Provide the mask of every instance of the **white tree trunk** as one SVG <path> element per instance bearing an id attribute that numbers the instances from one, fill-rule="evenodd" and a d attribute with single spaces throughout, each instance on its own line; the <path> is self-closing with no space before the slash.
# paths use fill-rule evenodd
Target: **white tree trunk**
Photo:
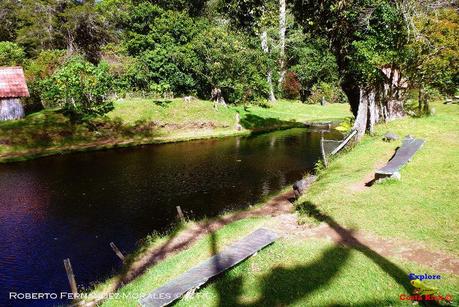
<path id="1" fill-rule="evenodd" d="M 286 22 L 286 0 L 279 0 L 279 37 L 280 53 L 279 57 L 280 71 L 280 77 L 278 81 L 279 88 L 280 88 L 284 79 L 286 71 L 285 68 L 285 44 Z"/>
<path id="2" fill-rule="evenodd" d="M 378 123 L 379 117 L 379 111 L 376 104 L 375 97 L 375 93 L 374 91 L 370 91 L 366 96 L 367 96 L 368 106 L 368 116 L 367 129 L 370 134 L 374 134 L 374 126 L 377 121 Z"/>
<path id="3" fill-rule="evenodd" d="M 358 111 L 355 120 L 353 128 L 355 130 L 357 130 L 357 138 L 360 139 L 365 133 L 367 124 L 368 110 L 368 100 L 366 96 L 366 93 L 362 90 L 360 90 L 360 95 Z"/>
<path id="4" fill-rule="evenodd" d="M 272 82 L 272 74 L 271 69 L 268 69 L 267 76 L 267 80 L 269 88 L 269 101 L 272 102 L 276 101 L 276 99 L 274 93 Z M 268 38 L 267 31 L 265 30 L 263 30 L 261 36 L 261 46 L 263 51 L 267 54 L 269 54 Z"/>

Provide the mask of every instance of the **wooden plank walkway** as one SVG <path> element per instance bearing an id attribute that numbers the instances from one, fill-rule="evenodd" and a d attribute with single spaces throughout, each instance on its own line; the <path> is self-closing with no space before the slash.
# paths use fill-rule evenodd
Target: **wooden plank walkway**
<path id="1" fill-rule="evenodd" d="M 377 179 L 394 176 L 394 175 L 398 175 L 399 170 L 407 163 L 408 163 L 416 152 L 422 147 L 425 142 L 425 140 L 406 137 L 403 142 L 401 147 L 397 150 L 395 154 L 389 162 L 382 168 L 376 171 L 375 178 Z"/>
<path id="2" fill-rule="evenodd" d="M 203 285 L 211 278 L 216 276 L 234 266 L 247 258 L 268 245 L 274 242 L 278 237 L 277 233 L 265 228 L 260 228 L 250 234 L 241 240 L 224 249 L 221 253 L 215 255 L 184 273 L 173 280 L 158 288 L 140 300 L 141 306 L 164 306 L 168 305 L 181 297 L 190 290 L 196 289 Z"/>

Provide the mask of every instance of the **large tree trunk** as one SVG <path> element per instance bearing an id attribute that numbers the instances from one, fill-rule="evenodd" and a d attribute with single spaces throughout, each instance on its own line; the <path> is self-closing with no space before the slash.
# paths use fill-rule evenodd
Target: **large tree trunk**
<path id="1" fill-rule="evenodd" d="M 360 138 L 367 132 L 371 134 L 373 133 L 375 124 L 382 122 L 386 122 L 404 116 L 403 104 L 401 100 L 392 99 L 386 96 L 386 92 L 382 89 L 385 87 L 372 87 L 365 89 L 355 86 L 347 86 L 343 83 L 343 90 L 347 96 L 353 113 L 355 117 L 353 129 L 357 130 L 357 137 Z"/>
<path id="2" fill-rule="evenodd" d="M 267 80 L 269 88 L 269 101 L 272 102 L 276 101 L 276 99 L 274 93 L 272 82 L 272 72 L 270 68 L 269 67 L 267 74 Z M 263 30 L 261 36 L 261 46 L 263 51 L 267 54 L 269 54 L 268 38 L 267 31 L 265 30 Z"/>
<path id="3" fill-rule="evenodd" d="M 286 71 L 285 66 L 285 44 L 286 22 L 286 0 L 279 0 L 279 37 L 280 53 L 279 57 L 280 71 L 280 77 L 278 81 L 278 85 L 280 89 L 283 83 Z"/>

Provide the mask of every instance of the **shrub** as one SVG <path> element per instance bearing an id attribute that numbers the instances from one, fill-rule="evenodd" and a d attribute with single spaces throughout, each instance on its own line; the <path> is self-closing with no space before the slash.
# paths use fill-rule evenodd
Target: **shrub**
<path id="1" fill-rule="evenodd" d="M 300 95 L 301 88 L 301 84 L 298 79 L 296 74 L 293 72 L 288 71 L 285 75 L 282 85 L 283 92 L 284 96 L 285 97 L 289 99 L 298 99 Z"/>
<path id="2" fill-rule="evenodd" d="M 11 42 L 5 41 L 4 42 L 0 42 L 0 66 L 12 66 L 23 65 L 25 58 L 25 53 L 23 49 L 16 44 Z"/>
<path id="3" fill-rule="evenodd" d="M 336 83 L 331 83 L 321 82 L 316 84 L 312 88 L 311 93 L 307 100 L 307 102 L 312 104 L 319 103 L 324 99 L 328 103 L 342 103 L 347 102 L 347 98 L 340 86 Z"/>
<path id="4" fill-rule="evenodd" d="M 29 90 L 30 96 L 26 101 L 26 111 L 35 111 L 43 108 L 40 97 L 42 89 L 41 84 L 41 80 L 48 78 L 64 63 L 66 52 L 63 50 L 46 50 L 39 53 L 36 58 L 28 61 L 25 71 L 25 73 Z"/>
<path id="5" fill-rule="evenodd" d="M 57 70 L 49 77 L 41 81 L 41 97 L 43 102 L 50 106 L 59 106 L 75 114 L 84 115 L 104 113 L 104 107 L 111 84 L 111 77 L 109 73 L 108 63 L 102 62 L 97 66 L 90 63 L 80 56 L 76 56 L 69 59 Z"/>

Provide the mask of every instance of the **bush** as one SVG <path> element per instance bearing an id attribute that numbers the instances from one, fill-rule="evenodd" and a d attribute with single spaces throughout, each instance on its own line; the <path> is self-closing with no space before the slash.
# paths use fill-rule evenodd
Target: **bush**
<path id="1" fill-rule="evenodd" d="M 330 83 L 320 82 L 312 87 L 311 95 L 308 97 L 307 102 L 312 104 L 319 103 L 324 99 L 326 103 L 343 103 L 347 102 L 347 98 L 340 86 L 336 83 Z"/>
<path id="2" fill-rule="evenodd" d="M 28 61 L 25 71 L 25 73 L 29 90 L 30 96 L 26 101 L 26 110 L 31 111 L 35 111 L 43 108 L 40 97 L 42 89 L 41 84 L 41 80 L 48 78 L 64 63 L 66 52 L 63 50 L 47 50 L 39 53 L 35 59 Z"/>
<path id="3" fill-rule="evenodd" d="M 199 86 L 193 73 L 200 70 L 195 66 L 199 64 L 191 44 L 192 39 L 202 30 L 204 24 L 204 20 L 192 18 L 185 12 L 166 10 L 157 5 L 147 2 L 143 2 L 132 7 L 132 11 L 127 19 L 124 45 L 129 55 L 136 58 L 135 69 L 136 73 L 131 80 L 132 90 L 154 91 L 156 95 L 163 95 L 171 91 L 176 95 L 189 94 Z"/>
<path id="4" fill-rule="evenodd" d="M 125 97 L 127 93 L 136 90 L 134 86 L 138 73 L 136 69 L 138 66 L 138 60 L 135 58 L 127 55 L 127 51 L 120 45 L 108 44 L 103 48 L 102 55 L 102 60 L 109 65 L 109 72 L 112 78 L 112 93 L 117 96 Z"/>
<path id="5" fill-rule="evenodd" d="M 300 95 L 301 88 L 301 84 L 298 79 L 296 74 L 293 72 L 288 71 L 285 75 L 282 85 L 283 93 L 285 98 L 292 99 L 298 99 Z"/>
<path id="6" fill-rule="evenodd" d="M 110 88 L 112 79 L 109 73 L 108 63 L 102 62 L 97 66 L 90 63 L 80 56 L 76 56 L 69 59 L 57 70 L 49 77 L 41 81 L 40 87 L 42 101 L 49 106 L 58 106 L 79 115 L 87 115 L 104 113 L 104 108 Z"/>
<path id="7" fill-rule="evenodd" d="M 16 44 L 11 42 L 3 41 L 5 42 L 0 42 L 0 66 L 14 66 L 23 65 L 25 60 L 25 53 L 23 49 Z"/>

